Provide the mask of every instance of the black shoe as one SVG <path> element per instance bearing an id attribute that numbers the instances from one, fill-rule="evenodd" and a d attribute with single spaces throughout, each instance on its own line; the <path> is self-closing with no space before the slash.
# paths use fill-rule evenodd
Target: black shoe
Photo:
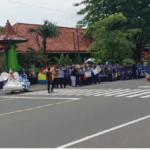
<path id="1" fill-rule="evenodd" d="M 49 90 L 48 93 L 51 93 Z"/>
<path id="2" fill-rule="evenodd" d="M 54 91 L 50 91 L 53 93 L 54 93 Z"/>

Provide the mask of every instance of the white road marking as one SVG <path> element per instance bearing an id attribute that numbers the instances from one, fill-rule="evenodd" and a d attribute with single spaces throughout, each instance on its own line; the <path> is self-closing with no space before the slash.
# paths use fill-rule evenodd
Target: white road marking
<path id="1" fill-rule="evenodd" d="M 119 81 L 115 82 L 110 82 L 112 83 L 104 82 L 107 84 L 102 84 L 104 83 L 95 85 L 93 86 L 97 87 L 106 85 L 110 84 L 109 85 L 115 84 L 122 83 L 122 84 L 128 82 L 132 82 L 130 81 L 123 81 L 117 82 Z M 88 86 L 90 87 L 85 87 L 89 89 L 92 88 L 94 87 L 92 86 Z M 133 81 L 133 80 L 132 79 L 132 81 Z M 136 80 L 135 79 L 135 81 L 136 81 Z"/>
<path id="2" fill-rule="evenodd" d="M 102 91 L 101 91 L 94 93 L 93 92 L 93 96 L 100 96 L 101 94 L 106 92 L 106 90 Z M 107 92 L 112 92 L 113 90 L 112 89 L 108 89 Z"/>
<path id="3" fill-rule="evenodd" d="M 143 95 L 145 94 L 149 94 L 150 92 L 150 91 L 142 93 L 141 93 L 129 96 L 126 97 L 130 98 Z"/>
<path id="4" fill-rule="evenodd" d="M 82 98 L 68 98 L 54 97 L 12 97 L 4 96 L 0 96 L 0 98 L 4 98 L 17 99 L 67 99 L 78 100 Z"/>
<path id="5" fill-rule="evenodd" d="M 150 86 L 138 86 L 138 88 L 150 88 Z"/>
<path id="6" fill-rule="evenodd" d="M 61 146 L 57 147 L 58 149 L 63 148 L 69 147 L 76 144 L 83 142 L 88 140 L 99 136 L 110 132 L 124 127 L 128 126 L 133 124 L 147 119 L 150 118 L 150 115 L 144 117 L 128 122 L 115 127 L 105 130 L 89 136 L 85 137 L 75 141 L 69 143 Z"/>
<path id="7" fill-rule="evenodd" d="M 94 90 L 86 92 L 83 93 L 83 96 L 88 96 L 100 93 L 102 93 L 107 89 L 99 89 L 98 91 L 94 91 Z M 108 91 L 109 91 L 109 90 L 108 89 Z"/>
<path id="8" fill-rule="evenodd" d="M 150 96 L 150 95 L 146 95 L 146 96 L 139 97 L 142 98 L 149 98 Z"/>
<path id="9" fill-rule="evenodd" d="M 39 92 L 26 93 L 23 95 L 27 95 L 28 93 L 28 97 L 30 95 L 34 96 L 32 95 L 42 95 L 44 97 L 49 96 L 53 97 L 54 96 L 71 96 L 71 95 L 78 96 L 94 96 L 98 97 L 103 96 L 109 97 L 112 96 L 117 97 L 121 97 L 126 96 L 127 98 L 131 98 L 137 95 L 138 96 L 137 94 L 144 92 L 141 95 L 147 94 L 145 92 L 149 91 L 149 89 L 132 89 L 134 90 L 128 89 L 56 89 L 55 91 L 57 92 L 48 94 L 47 91 L 47 90 Z M 150 97 L 150 96 L 144 97 L 141 98 L 146 98 Z"/>
<path id="10" fill-rule="evenodd" d="M 98 94 L 97 94 L 93 96 L 101 96 L 107 94 L 116 93 L 114 92 L 122 91 L 122 89 L 116 89 L 114 90 L 115 89 L 108 91 Z"/>
<path id="11" fill-rule="evenodd" d="M 122 91 L 111 94 L 105 95 L 106 96 L 112 96 L 117 94 L 121 94 L 126 93 L 132 91 L 129 89 L 126 89 L 122 90 Z"/>
<path id="12" fill-rule="evenodd" d="M 57 105 L 69 102 L 76 101 L 74 100 L 70 100 L 66 101 L 55 103 L 44 105 L 36 107 L 26 109 L 15 111 L 2 114 L 0 114 L 0 117 L 3 116 L 17 113 L 26 111 L 38 109 L 51 106 L 56 105 Z"/>
<path id="13" fill-rule="evenodd" d="M 140 90 L 139 88 L 139 91 L 137 91 L 133 90 L 136 92 L 132 92 L 134 91 L 128 93 L 115 96 L 116 97 L 120 97 L 129 95 L 141 92 L 148 91 L 150 89 L 144 90 Z"/>
<path id="14" fill-rule="evenodd" d="M 3 99 L 5 100 L 0 100 L 0 102 L 5 101 L 9 101 L 13 99 Z"/>

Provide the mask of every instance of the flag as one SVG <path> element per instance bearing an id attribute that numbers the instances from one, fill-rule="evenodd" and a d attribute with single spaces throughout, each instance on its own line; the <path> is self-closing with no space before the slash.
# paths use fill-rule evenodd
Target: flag
<path id="1" fill-rule="evenodd" d="M 89 62 L 92 62 L 96 60 L 93 58 L 88 58 L 90 59 L 86 60 L 87 64 Z"/>
<path id="2" fill-rule="evenodd" d="M 108 60 L 105 64 L 107 66 L 109 62 Z"/>

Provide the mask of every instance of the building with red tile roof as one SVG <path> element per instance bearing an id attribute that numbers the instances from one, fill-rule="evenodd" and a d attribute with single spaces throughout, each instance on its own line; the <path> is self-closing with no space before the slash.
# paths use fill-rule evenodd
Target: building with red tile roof
<path id="1" fill-rule="evenodd" d="M 21 36 L 19 36 L 16 34 L 9 21 L 7 19 L 7 21 L 6 25 L 4 29 L 0 35 L 0 42 L 2 42 L 8 44 L 8 42 L 12 42 L 10 41 L 20 43 L 22 42 L 26 42 L 27 40 Z"/>
<path id="2" fill-rule="evenodd" d="M 87 53 L 88 49 L 89 51 L 89 46 L 92 42 L 92 38 L 90 37 L 83 38 L 81 37 L 85 30 L 86 29 L 78 29 L 78 33 L 76 28 L 60 27 L 56 27 L 62 31 L 58 37 L 50 38 L 47 39 L 46 52 L 47 53 L 73 53 L 78 52 L 78 42 L 79 44 L 79 49 L 80 53 Z M 38 51 L 39 49 L 39 47 L 43 47 L 43 43 L 42 45 L 43 40 L 42 37 L 38 36 L 39 45 L 38 47 L 38 43 L 36 41 L 36 37 L 35 33 L 29 33 L 29 29 L 31 28 L 35 28 L 40 26 L 42 25 L 32 24 L 20 23 L 16 23 L 13 27 L 14 30 L 17 35 L 20 36 L 24 37 L 29 40 L 27 41 L 29 42 L 21 43 L 20 44 L 19 42 L 17 51 L 20 52 L 24 52 L 26 51 L 28 47 L 32 47 L 33 49 Z M 78 34 L 78 38 L 77 39 L 77 34 Z"/>

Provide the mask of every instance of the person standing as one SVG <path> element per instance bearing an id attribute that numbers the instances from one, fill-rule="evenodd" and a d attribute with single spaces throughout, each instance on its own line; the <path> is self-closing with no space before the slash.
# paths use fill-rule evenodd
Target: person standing
<path id="1" fill-rule="evenodd" d="M 76 79 L 77 71 L 73 65 L 73 69 L 71 73 L 71 82 L 73 87 L 77 86 L 76 85 Z"/>
<path id="2" fill-rule="evenodd" d="M 112 70 L 110 65 L 108 68 L 108 81 L 111 82 L 112 80 Z"/>
<path id="3" fill-rule="evenodd" d="M 60 86 L 62 89 L 62 85 L 64 85 L 64 70 L 61 65 L 60 68 L 58 72 L 59 80 Z"/>
<path id="4" fill-rule="evenodd" d="M 76 77 L 76 85 L 80 86 L 80 82 L 79 77 L 80 79 L 80 75 L 79 72 L 80 74 L 80 69 L 78 68 L 76 68 L 77 72 Z"/>
<path id="5" fill-rule="evenodd" d="M 82 67 L 81 66 L 79 74 L 80 82 L 80 86 L 84 85 L 84 72 Z"/>
<path id="6" fill-rule="evenodd" d="M 48 68 L 48 72 L 46 73 L 47 77 L 47 81 L 48 87 L 47 86 L 48 92 L 48 93 L 54 92 L 53 91 L 53 86 L 52 81 L 53 83 L 52 78 L 52 71 L 51 73 L 50 68 Z M 50 91 L 50 84 L 51 86 L 51 92 Z"/>
<path id="7" fill-rule="evenodd" d="M 64 72 L 64 89 L 68 83 L 69 85 L 69 78 L 68 80 L 69 76 L 69 66 L 68 68 L 66 63 L 65 65 Z"/>
<path id="8" fill-rule="evenodd" d="M 54 84 L 58 89 L 58 66 L 56 64 L 53 71 L 54 73 Z"/>

